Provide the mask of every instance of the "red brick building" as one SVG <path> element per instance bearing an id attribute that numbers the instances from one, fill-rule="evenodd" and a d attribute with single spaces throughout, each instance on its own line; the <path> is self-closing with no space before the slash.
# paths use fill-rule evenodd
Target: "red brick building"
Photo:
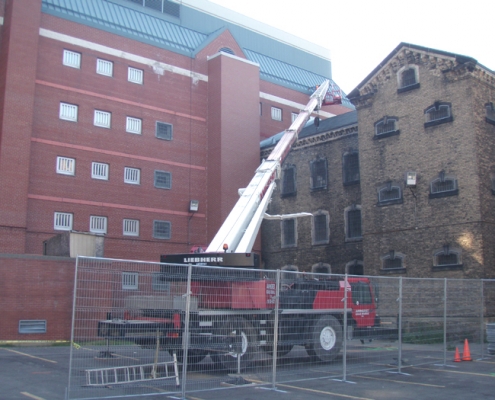
<path id="1" fill-rule="evenodd" d="M 105 238 L 98 253 L 106 257 L 157 260 L 162 253 L 188 252 L 192 245 L 207 245 L 236 200 L 237 189 L 247 184 L 259 163 L 259 140 L 289 127 L 292 117 L 306 102 L 312 87 L 331 76 L 331 64 L 323 49 L 249 20 L 204 0 L 175 1 L 119 0 L 0 0 L 1 27 L 0 90 L 0 253 L 47 255 L 46 241 L 58 234 L 71 231 L 88 232 Z M 345 100 L 343 105 L 328 107 L 319 114 L 328 117 L 348 111 L 353 106 Z M 200 203 L 197 211 L 190 211 L 191 199 Z"/>

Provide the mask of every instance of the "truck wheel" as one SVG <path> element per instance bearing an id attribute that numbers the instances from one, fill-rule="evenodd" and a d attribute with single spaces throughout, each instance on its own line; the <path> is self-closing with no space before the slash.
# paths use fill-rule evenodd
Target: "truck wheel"
<path id="1" fill-rule="evenodd" d="M 190 364 L 195 364 L 199 363 L 207 356 L 207 352 L 203 350 L 199 349 L 189 349 L 188 352 L 187 363 Z M 173 353 L 175 352 L 177 359 L 178 363 L 183 363 L 184 361 L 184 352 L 181 348 L 181 350 L 169 350 L 169 354 L 173 357 Z"/>
<path id="2" fill-rule="evenodd" d="M 311 357 L 320 361 L 327 362 L 331 361 L 336 358 L 336 357 L 340 351 L 342 343 L 342 326 L 336 318 L 332 316 L 321 316 L 314 325 L 310 344 L 306 346 L 307 352 Z"/>
<path id="3" fill-rule="evenodd" d="M 231 337 L 233 342 L 240 333 L 242 343 L 240 350 L 240 354 L 236 352 L 239 351 L 235 348 L 235 344 L 229 345 L 232 351 L 223 353 L 217 353 L 212 356 L 214 362 L 222 365 L 226 369 L 230 371 L 236 372 L 238 366 L 237 357 L 240 355 L 240 366 L 242 371 L 247 368 L 256 351 L 255 340 L 255 332 L 250 323 L 242 318 L 231 318 L 225 322 L 221 329 L 221 334 L 227 336 L 227 341 Z"/>

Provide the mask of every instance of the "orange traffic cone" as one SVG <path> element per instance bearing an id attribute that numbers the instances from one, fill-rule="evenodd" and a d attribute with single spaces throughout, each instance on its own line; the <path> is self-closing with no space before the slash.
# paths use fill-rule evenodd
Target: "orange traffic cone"
<path id="1" fill-rule="evenodd" d="M 468 339 L 465 339 L 464 344 L 463 354 L 462 361 L 472 361 L 469 348 Z"/>
<path id="2" fill-rule="evenodd" d="M 454 359 L 453 361 L 456 362 L 461 362 L 461 360 L 458 348 L 456 347 Z"/>

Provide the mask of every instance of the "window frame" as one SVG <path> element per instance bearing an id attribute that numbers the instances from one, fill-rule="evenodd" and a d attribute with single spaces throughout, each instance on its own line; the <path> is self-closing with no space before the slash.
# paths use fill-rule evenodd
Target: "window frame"
<path id="1" fill-rule="evenodd" d="M 76 122 L 78 121 L 78 105 L 73 104 L 64 102 L 60 102 L 59 111 L 59 119 L 67 121 Z M 72 110 L 72 112 L 66 113 L 67 110 Z"/>
<path id="2" fill-rule="evenodd" d="M 91 215 L 90 217 L 89 226 L 89 232 L 97 234 L 107 234 L 108 228 L 108 217 L 104 216 Z M 102 228 L 98 227 L 95 227 L 95 225 L 100 225 L 100 223 L 104 223 Z"/>
<path id="3" fill-rule="evenodd" d="M 126 116 L 126 132 L 134 134 L 141 135 L 142 133 L 142 119 L 135 117 Z M 133 125 L 136 125 L 136 128 L 134 129 Z"/>
<path id="4" fill-rule="evenodd" d="M 295 112 L 291 112 L 291 123 L 294 123 L 297 118 L 299 115 L 299 113 Z"/>
<path id="5" fill-rule="evenodd" d="M 139 288 L 139 273 L 137 272 L 128 272 L 124 271 L 123 273 L 122 271 L 122 289 L 125 290 L 138 290 Z"/>
<path id="6" fill-rule="evenodd" d="M 456 178 L 452 175 L 446 174 L 445 171 L 441 171 L 438 176 L 438 177 L 432 180 L 429 185 L 430 189 L 429 197 L 430 199 L 446 197 L 457 196 L 459 193 L 458 183 Z M 452 190 L 434 191 L 434 184 L 438 182 L 443 183 L 448 181 L 452 182 L 454 187 Z"/>
<path id="7" fill-rule="evenodd" d="M 296 165 L 293 164 L 289 164 L 284 166 L 282 170 L 281 191 L 281 196 L 282 198 L 294 196 L 297 194 L 297 172 Z M 289 171 L 291 171 L 292 175 L 291 179 L 289 181 Z M 289 188 L 292 184 L 292 190 L 288 192 Z"/>
<path id="8" fill-rule="evenodd" d="M 297 247 L 297 218 L 286 218 L 281 220 L 280 224 L 281 230 L 281 248 L 293 248 Z M 292 222 L 292 227 L 287 226 Z M 288 240 L 292 238 L 294 240 Z M 292 232 L 289 230 L 292 229 Z"/>
<path id="9" fill-rule="evenodd" d="M 19 320 L 18 327 L 18 334 L 47 334 L 47 320 Z"/>
<path id="10" fill-rule="evenodd" d="M 99 58 L 97 58 L 96 63 L 96 72 L 97 74 L 109 77 L 113 77 L 113 64 L 115 64 L 111 61 Z"/>
<path id="11" fill-rule="evenodd" d="M 436 249 L 433 253 L 433 263 L 432 270 L 435 271 L 454 270 L 458 270 L 463 269 L 462 256 L 461 258 L 462 252 L 462 248 L 452 247 L 451 248 L 450 244 L 446 244 L 440 249 Z M 454 264 L 450 263 L 439 263 L 439 257 L 447 255 L 445 256 L 456 255 L 457 263 Z"/>
<path id="12" fill-rule="evenodd" d="M 486 115 L 485 116 L 485 121 L 490 124 L 495 125 L 495 106 L 494 108 L 493 102 L 490 102 L 485 104 L 485 111 Z"/>
<path id="13" fill-rule="evenodd" d="M 271 106 L 271 119 L 275 121 L 283 121 L 283 113 L 282 108 Z"/>
<path id="14" fill-rule="evenodd" d="M 53 229 L 56 230 L 67 231 L 71 231 L 73 228 L 73 219 L 74 221 L 73 213 L 61 212 L 55 211 L 54 214 L 54 220 Z M 68 219 L 69 223 L 63 225 L 57 224 L 57 222 L 60 218 L 58 217 L 63 217 Z"/>
<path id="15" fill-rule="evenodd" d="M 168 190 L 172 189 L 172 173 L 167 171 L 158 170 L 154 170 L 154 186 L 155 188 Z M 168 185 L 158 185 L 160 179 L 159 175 L 161 175 L 161 173 L 163 177 L 168 176 Z"/>
<path id="16" fill-rule="evenodd" d="M 394 274 L 397 273 L 406 273 L 406 266 L 405 261 L 406 257 L 404 253 L 396 252 L 395 250 L 391 250 L 385 254 L 380 257 L 381 261 L 381 267 L 380 272 L 385 274 L 388 273 Z M 400 267 L 388 267 L 390 268 L 385 267 L 386 260 L 400 260 Z"/>
<path id="17" fill-rule="evenodd" d="M 419 69 L 417 65 L 406 65 L 397 72 L 398 88 L 397 93 L 403 93 L 412 90 L 420 88 L 419 73 Z M 408 84 L 404 84 L 404 74 L 409 71 L 414 71 L 414 83 Z"/>
<path id="18" fill-rule="evenodd" d="M 355 204 L 345 208 L 344 212 L 345 224 L 345 241 L 348 242 L 358 241 L 362 241 L 363 237 L 362 230 L 362 218 L 361 209 L 362 211 L 361 205 L 355 205 Z M 360 235 L 351 236 L 351 222 L 349 219 L 350 213 L 359 211 L 360 223 L 359 229 Z"/>
<path id="19" fill-rule="evenodd" d="M 111 112 L 106 111 L 97 109 L 95 109 L 94 112 L 94 118 L 93 122 L 94 126 L 110 129 L 111 127 L 111 122 L 112 116 Z"/>
<path id="20" fill-rule="evenodd" d="M 401 185 L 393 182 L 393 181 L 389 181 L 384 185 L 380 186 L 377 191 L 378 199 L 378 206 L 386 206 L 394 204 L 402 204 L 403 202 L 403 191 Z M 390 199 L 386 200 L 382 200 L 381 195 L 381 193 L 386 191 L 389 192 L 394 191 L 392 190 L 397 189 L 399 193 L 399 197 L 397 198 Z"/>
<path id="21" fill-rule="evenodd" d="M 76 160 L 77 159 L 63 156 L 57 156 L 56 161 L 56 173 L 59 174 L 69 176 L 75 176 Z M 62 163 L 63 164 L 66 163 L 70 164 L 70 166 L 66 168 L 61 168 Z"/>
<path id="22" fill-rule="evenodd" d="M 379 120 L 374 123 L 374 130 L 375 134 L 373 139 L 378 140 L 401 134 L 400 133 L 400 130 L 396 128 L 399 120 L 398 117 L 389 116 L 385 116 Z M 389 124 L 393 122 L 393 129 L 385 131 L 379 133 L 380 126 L 381 127 Z"/>
<path id="23" fill-rule="evenodd" d="M 140 185 L 140 179 L 141 171 L 139 168 L 131 167 L 124 167 L 124 183 L 135 185 Z M 128 170 L 130 172 L 137 172 L 137 180 L 131 180 L 127 178 L 126 179 Z"/>
<path id="24" fill-rule="evenodd" d="M 310 162 L 310 187 L 311 191 L 319 191 L 328 189 L 328 162 L 327 158 L 319 157 Z M 318 170 L 318 164 L 321 163 L 324 165 L 320 170 L 325 172 L 324 177 L 324 183 L 319 186 L 315 186 L 315 181 L 320 175 L 317 174 Z"/>
<path id="25" fill-rule="evenodd" d="M 312 219 L 312 230 L 311 228 L 312 244 L 314 246 L 323 245 L 327 245 L 330 239 L 329 212 L 320 210 L 313 214 Z M 324 224 L 325 230 L 324 234 L 325 238 L 323 239 L 317 236 L 318 231 L 320 227 L 316 225 L 318 220 L 322 219 L 323 216 L 324 220 Z"/>
<path id="26" fill-rule="evenodd" d="M 360 183 L 360 174 L 359 155 L 359 151 L 350 151 L 342 154 L 342 177 L 344 186 L 348 186 L 358 184 Z M 352 160 L 353 156 L 357 158 L 356 160 Z M 352 176 L 355 179 L 351 179 Z"/>
<path id="27" fill-rule="evenodd" d="M 155 126 L 155 137 L 158 139 L 169 141 L 173 140 L 173 124 L 168 123 L 159 121 L 156 121 Z M 166 126 L 168 128 L 165 135 L 160 134 L 160 128 L 158 128 L 162 126 Z"/>
<path id="28" fill-rule="evenodd" d="M 355 259 L 351 261 L 345 264 L 345 273 L 349 275 L 364 275 L 364 264 L 362 260 Z M 355 273 L 356 271 L 354 270 L 359 270 L 359 273 Z"/>
<path id="29" fill-rule="evenodd" d="M 153 238 L 163 240 L 170 240 L 172 236 L 172 225 L 170 221 L 158 220 L 154 220 L 153 223 Z M 168 226 L 168 236 L 166 233 L 162 235 L 161 234 L 157 234 L 157 225 L 162 223 Z"/>
<path id="30" fill-rule="evenodd" d="M 136 219 L 130 219 L 124 218 L 123 221 L 123 236 L 139 237 L 140 221 Z M 133 230 L 125 229 L 127 228 L 125 227 L 129 225 L 134 225 L 135 229 Z"/>
<path id="31" fill-rule="evenodd" d="M 80 52 L 77 52 L 72 50 L 64 49 L 63 51 L 63 55 L 62 64 L 65 66 L 77 69 L 81 69 L 81 65 L 82 55 Z M 77 62 L 70 62 L 70 57 L 73 57 L 77 59 Z"/>
<path id="32" fill-rule="evenodd" d="M 100 180 L 104 180 L 108 181 L 109 177 L 109 164 L 100 162 L 92 162 L 91 173 L 91 178 L 94 179 Z M 104 172 L 103 174 L 98 174 L 94 172 L 96 168 L 96 172 L 100 172 L 97 170 L 100 170 Z"/>
<path id="33" fill-rule="evenodd" d="M 129 66 L 128 67 L 128 76 L 127 78 L 128 82 L 134 83 L 136 84 L 143 85 L 144 83 L 144 70 L 142 69 L 137 68 Z M 136 76 L 140 76 L 140 79 L 134 79 L 138 77 Z"/>
<path id="34" fill-rule="evenodd" d="M 435 126 L 453 121 L 452 106 L 450 102 L 446 102 L 436 101 L 434 104 L 428 107 L 424 111 L 425 120 L 424 127 L 426 128 L 430 127 Z M 446 108 L 448 111 L 448 116 L 440 118 L 430 119 L 431 114 L 435 111 L 435 112 L 439 112 L 441 108 Z"/>

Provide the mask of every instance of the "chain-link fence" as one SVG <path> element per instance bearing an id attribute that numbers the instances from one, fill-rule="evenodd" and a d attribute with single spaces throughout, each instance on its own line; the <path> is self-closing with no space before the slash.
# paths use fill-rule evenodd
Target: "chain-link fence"
<path id="1" fill-rule="evenodd" d="M 77 262 L 68 399 L 82 399 L 171 394 L 184 399 L 186 393 L 232 388 L 248 384 L 273 388 L 284 382 L 328 378 L 347 380 L 353 375 L 383 370 L 401 373 L 403 368 L 425 364 L 447 364 L 454 360 L 456 347 L 463 358 L 480 358 L 490 353 L 486 329 L 494 319 L 495 282 L 476 280 L 418 279 L 317 274 L 296 272 L 149 263 L 79 257 Z"/>

